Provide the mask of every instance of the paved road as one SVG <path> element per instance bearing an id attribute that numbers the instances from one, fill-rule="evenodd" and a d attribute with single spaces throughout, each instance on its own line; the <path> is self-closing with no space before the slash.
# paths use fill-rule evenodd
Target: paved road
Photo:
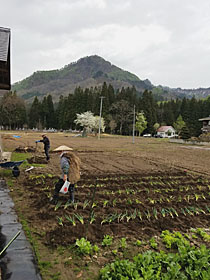
<path id="1" fill-rule="evenodd" d="M 9 191 L 5 182 L 5 181 L 0 179 L 0 249 L 2 249 L 15 235 L 18 231 L 21 231 L 20 235 L 17 238 L 9 247 L 6 252 L 0 260 L 0 265 L 2 273 L 2 280 L 41 280 L 41 277 L 37 269 L 35 262 L 35 258 L 30 245 L 26 238 L 21 225 L 17 220 L 17 216 L 13 208 L 14 204 L 9 194 Z M 1 274 L 0 277 L 1 280 Z"/>

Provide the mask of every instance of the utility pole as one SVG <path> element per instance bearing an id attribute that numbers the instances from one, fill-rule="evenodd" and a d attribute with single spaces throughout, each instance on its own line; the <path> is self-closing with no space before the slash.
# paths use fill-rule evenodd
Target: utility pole
<path id="1" fill-rule="evenodd" d="M 134 108 L 133 119 L 133 141 L 132 141 L 134 145 L 135 141 L 135 137 L 134 139 L 135 133 L 135 106 L 134 104 Z"/>
<path id="2" fill-rule="evenodd" d="M 100 104 L 100 112 L 99 125 L 98 138 L 99 139 L 100 139 L 100 135 L 101 125 L 101 120 L 102 110 L 102 106 L 103 98 L 106 98 L 104 96 L 100 96 L 101 101 Z"/>

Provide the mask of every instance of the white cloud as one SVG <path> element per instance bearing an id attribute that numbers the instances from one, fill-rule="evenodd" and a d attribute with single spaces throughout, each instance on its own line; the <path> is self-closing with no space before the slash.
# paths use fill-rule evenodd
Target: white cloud
<path id="1" fill-rule="evenodd" d="M 209 87 L 208 75 L 210 52 L 210 35 L 209 31 L 210 21 L 210 2 L 206 0 L 199 1 L 195 0 L 185 0 L 181 1 L 173 0 L 71 0 L 33 0 L 29 1 L 23 0 L 6 0 L 1 8 L 0 26 L 10 27 L 12 32 L 12 83 L 31 75 L 34 71 L 60 68 L 67 64 L 87 55 L 96 54 L 100 55 L 114 64 L 124 69 L 134 73 L 142 79 L 149 78 L 152 83 L 176 87 Z"/>

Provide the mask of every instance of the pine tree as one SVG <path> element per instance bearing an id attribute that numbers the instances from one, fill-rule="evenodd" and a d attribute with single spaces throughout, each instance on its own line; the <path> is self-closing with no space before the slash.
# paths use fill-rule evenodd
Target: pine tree
<path id="1" fill-rule="evenodd" d="M 47 125 L 46 123 L 47 128 L 55 128 L 56 126 L 56 121 L 55 114 L 54 105 L 52 100 L 52 96 L 50 95 L 48 95 L 47 98 L 47 110 L 48 108 L 46 117 Z"/>
<path id="2" fill-rule="evenodd" d="M 187 126 L 186 125 L 181 129 L 180 136 L 181 138 L 187 140 L 185 139 L 189 139 L 191 137 L 190 132 Z"/>
<path id="3" fill-rule="evenodd" d="M 153 133 L 154 133 L 154 129 L 153 125 L 157 122 L 156 109 L 156 103 L 153 97 L 152 92 L 147 92 L 149 91 L 145 90 L 142 97 L 141 102 L 141 110 L 143 110 L 147 121 L 148 122 L 146 132 Z"/>
<path id="4" fill-rule="evenodd" d="M 32 128 L 36 128 L 40 125 L 41 121 L 40 112 L 41 114 L 41 104 L 38 99 L 39 98 L 35 97 L 30 109 L 29 114 L 29 127 Z"/>

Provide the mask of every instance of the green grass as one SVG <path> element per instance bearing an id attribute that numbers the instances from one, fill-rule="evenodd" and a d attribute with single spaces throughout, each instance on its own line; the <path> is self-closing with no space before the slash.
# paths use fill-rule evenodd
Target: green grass
<path id="1" fill-rule="evenodd" d="M 34 164 L 29 164 L 27 161 L 28 158 L 32 157 L 32 154 L 30 153 L 19 153 L 13 152 L 11 157 L 11 161 L 18 161 L 25 160 L 21 165 L 22 168 L 26 168 L 32 165 L 35 167 L 44 167 L 47 165 L 45 164 L 40 164 L 32 163 Z"/>
<path id="2" fill-rule="evenodd" d="M 20 161 L 24 160 L 24 161 L 20 166 L 20 170 L 28 168 L 33 165 L 35 167 L 44 167 L 47 165 L 45 164 L 35 164 L 37 163 L 29 164 L 27 161 L 28 158 L 32 157 L 32 154 L 30 153 L 19 153 L 13 152 L 11 156 L 11 161 Z M 0 177 L 5 178 L 11 178 L 13 176 L 12 173 L 12 168 L 7 169 L 5 168 L 0 168 Z M 12 186 L 9 181 L 7 181 L 8 185 Z"/>

